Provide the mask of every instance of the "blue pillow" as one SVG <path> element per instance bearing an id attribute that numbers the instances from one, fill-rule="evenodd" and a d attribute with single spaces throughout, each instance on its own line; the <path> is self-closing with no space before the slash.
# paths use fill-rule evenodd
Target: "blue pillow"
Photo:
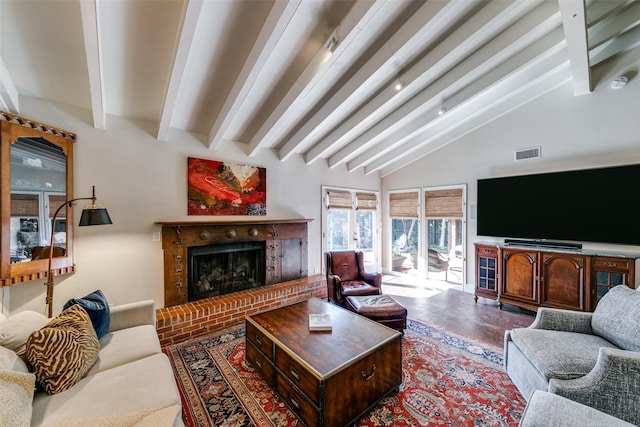
<path id="1" fill-rule="evenodd" d="M 85 309 L 89 316 L 98 338 L 99 340 L 108 332 L 110 323 L 110 310 L 105 296 L 99 289 L 80 299 L 71 299 L 65 303 L 63 309 L 66 309 L 75 304 L 78 304 Z"/>

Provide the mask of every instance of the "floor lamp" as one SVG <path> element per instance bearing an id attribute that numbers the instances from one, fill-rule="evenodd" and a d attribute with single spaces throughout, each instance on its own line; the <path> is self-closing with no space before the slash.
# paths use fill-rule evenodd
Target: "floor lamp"
<path id="1" fill-rule="evenodd" d="M 72 207 L 73 202 L 81 200 L 91 200 L 91 206 L 82 210 L 79 226 L 87 226 L 112 224 L 109 214 L 105 208 L 98 208 L 96 204 L 95 186 L 93 186 L 91 197 L 75 198 L 64 202 L 54 213 L 51 223 L 51 232 L 48 263 L 48 274 L 46 284 L 46 302 L 48 317 L 52 318 L 53 287 L 54 289 L 54 272 L 52 267 L 52 263 L 54 251 L 54 226 L 56 218 L 60 211 L 67 206 Z"/>

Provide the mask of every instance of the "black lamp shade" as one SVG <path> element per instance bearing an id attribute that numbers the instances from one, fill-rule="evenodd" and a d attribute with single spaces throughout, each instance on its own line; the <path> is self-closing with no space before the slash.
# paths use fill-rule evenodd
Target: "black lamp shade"
<path id="1" fill-rule="evenodd" d="M 80 219 L 79 226 L 86 226 L 101 225 L 112 224 L 108 211 L 104 208 L 97 208 L 93 209 L 89 208 L 83 210 Z"/>

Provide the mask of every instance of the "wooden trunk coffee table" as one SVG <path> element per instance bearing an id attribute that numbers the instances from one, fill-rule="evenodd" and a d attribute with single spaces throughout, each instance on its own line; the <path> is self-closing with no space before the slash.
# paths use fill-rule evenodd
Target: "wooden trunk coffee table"
<path id="1" fill-rule="evenodd" d="M 402 368 L 401 333 L 344 309 L 315 298 L 307 301 L 246 317 L 246 358 L 296 415 L 308 426 L 338 427 L 354 423 L 384 397 L 397 391 L 402 382 Z M 307 319 L 311 313 L 327 313 L 331 316 L 332 332 L 310 332 Z"/>

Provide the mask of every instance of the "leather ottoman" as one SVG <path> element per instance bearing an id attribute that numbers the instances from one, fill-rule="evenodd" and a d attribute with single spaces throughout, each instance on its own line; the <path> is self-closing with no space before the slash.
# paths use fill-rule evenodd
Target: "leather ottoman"
<path id="1" fill-rule="evenodd" d="M 345 300 L 345 305 L 347 309 L 391 328 L 396 329 L 402 332 L 406 327 L 406 322 L 407 312 L 406 308 L 391 297 L 387 295 L 372 295 L 368 296 L 348 296 Z"/>

